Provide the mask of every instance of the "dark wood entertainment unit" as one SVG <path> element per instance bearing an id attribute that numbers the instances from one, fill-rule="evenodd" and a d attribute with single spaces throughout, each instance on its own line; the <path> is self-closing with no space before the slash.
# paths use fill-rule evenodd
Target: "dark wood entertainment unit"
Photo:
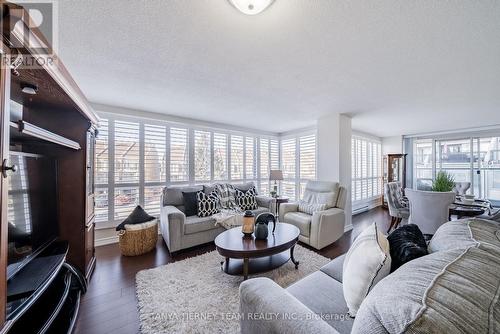
<path id="1" fill-rule="evenodd" d="M 0 0 L 1 29 L 0 108 L 0 160 L 3 176 L 0 175 L 0 206 L 1 210 L 0 231 L 0 333 L 7 332 L 16 325 L 8 313 L 7 283 L 8 243 L 9 175 L 15 171 L 8 159 L 12 150 L 32 151 L 52 157 L 57 163 L 57 204 L 58 240 L 20 270 L 36 270 L 36 260 L 50 259 L 54 261 L 53 277 L 45 282 L 44 291 L 38 291 L 42 297 L 61 294 L 61 303 L 55 304 L 51 317 L 56 318 L 58 312 L 65 312 L 66 304 L 62 302 L 71 300 L 78 305 L 79 298 L 71 295 L 70 288 L 75 284 L 72 268 L 82 273 L 85 280 L 89 281 L 95 266 L 94 241 L 94 149 L 98 118 L 93 109 L 56 54 L 44 55 L 33 44 L 50 50 L 50 45 L 38 29 L 30 27 L 28 14 L 22 7 Z M 19 119 L 13 117 L 12 102 L 22 105 L 22 113 Z M 49 328 L 49 321 L 38 332 L 52 332 L 59 327 Z M 32 88 L 36 94 L 24 93 L 22 88 Z M 33 308 L 43 306 L 43 301 L 38 300 L 38 306 L 33 299 Z M 15 22 L 20 22 L 23 29 L 14 29 Z M 12 63 L 15 58 L 23 63 Z M 56 294 L 56 284 L 61 287 Z M 9 291 L 14 288 L 9 282 Z M 15 277 L 24 275 L 21 271 Z M 75 317 L 78 307 L 72 313 Z M 36 312 L 28 309 L 24 312 Z"/>

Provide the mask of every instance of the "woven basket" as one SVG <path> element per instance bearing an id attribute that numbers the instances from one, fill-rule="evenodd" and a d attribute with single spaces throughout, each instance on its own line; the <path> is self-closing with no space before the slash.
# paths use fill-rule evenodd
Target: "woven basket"
<path id="1" fill-rule="evenodd" d="M 155 224 L 151 226 L 151 224 L 147 224 L 145 228 L 134 230 L 121 230 L 119 233 L 119 245 L 122 255 L 127 256 L 135 256 L 147 253 L 155 248 L 157 243 L 158 237 L 158 224 L 156 221 Z"/>

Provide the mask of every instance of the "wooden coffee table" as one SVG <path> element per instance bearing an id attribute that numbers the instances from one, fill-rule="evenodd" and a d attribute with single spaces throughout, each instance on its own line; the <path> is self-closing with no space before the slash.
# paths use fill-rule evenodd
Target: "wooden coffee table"
<path id="1" fill-rule="evenodd" d="M 243 275 L 245 280 L 247 279 L 249 274 L 258 273 L 272 270 L 283 265 L 290 260 L 294 263 L 297 270 L 300 262 L 295 260 L 293 252 L 299 236 L 299 229 L 292 225 L 284 223 L 278 223 L 274 234 L 272 234 L 272 223 L 269 227 L 269 237 L 265 240 L 256 240 L 253 235 L 249 237 L 244 236 L 241 231 L 241 227 L 236 227 L 226 231 L 217 236 L 215 240 L 215 244 L 219 254 L 225 257 L 225 261 L 221 262 L 222 268 L 227 274 L 234 275 Z"/>

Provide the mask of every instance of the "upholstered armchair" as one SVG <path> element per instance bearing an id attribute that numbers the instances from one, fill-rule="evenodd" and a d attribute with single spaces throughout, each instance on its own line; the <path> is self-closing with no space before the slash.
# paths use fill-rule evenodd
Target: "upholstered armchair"
<path id="1" fill-rule="evenodd" d="M 438 228 L 444 223 L 449 221 L 449 208 L 452 203 L 454 203 L 456 195 L 454 192 L 441 192 L 421 191 L 409 189 L 405 189 L 405 194 L 409 201 L 410 214 L 409 223 L 418 225 L 422 233 L 431 235 L 435 233 Z"/>
<path id="2" fill-rule="evenodd" d="M 392 228 L 397 228 L 404 218 L 406 222 L 410 214 L 407 202 L 402 193 L 402 189 L 399 182 L 390 182 L 385 184 L 384 191 L 385 200 L 386 200 L 391 218 L 391 223 L 387 232 L 388 234 Z"/>
<path id="3" fill-rule="evenodd" d="M 471 184 L 470 182 L 455 182 L 455 184 L 453 190 L 452 190 L 455 194 L 460 195 L 465 195 L 469 188 L 470 188 Z"/>
<path id="4" fill-rule="evenodd" d="M 341 186 L 337 182 L 309 181 L 306 185 L 305 191 L 302 199 L 297 203 L 285 203 L 280 205 L 279 212 L 279 221 L 291 224 L 299 228 L 300 231 L 299 240 L 319 250 L 339 239 L 344 234 L 345 220 L 345 214 L 344 210 L 346 201 L 347 192 L 345 188 Z"/>

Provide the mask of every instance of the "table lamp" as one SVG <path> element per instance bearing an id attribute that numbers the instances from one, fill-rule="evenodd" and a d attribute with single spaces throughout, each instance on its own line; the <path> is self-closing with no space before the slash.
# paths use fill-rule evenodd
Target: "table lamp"
<path id="1" fill-rule="evenodd" d="M 277 181 L 282 181 L 283 179 L 283 174 L 281 170 L 270 170 L 270 175 L 269 179 L 270 181 L 274 181 L 273 189 L 270 193 L 272 197 L 278 197 L 278 186 Z"/>

